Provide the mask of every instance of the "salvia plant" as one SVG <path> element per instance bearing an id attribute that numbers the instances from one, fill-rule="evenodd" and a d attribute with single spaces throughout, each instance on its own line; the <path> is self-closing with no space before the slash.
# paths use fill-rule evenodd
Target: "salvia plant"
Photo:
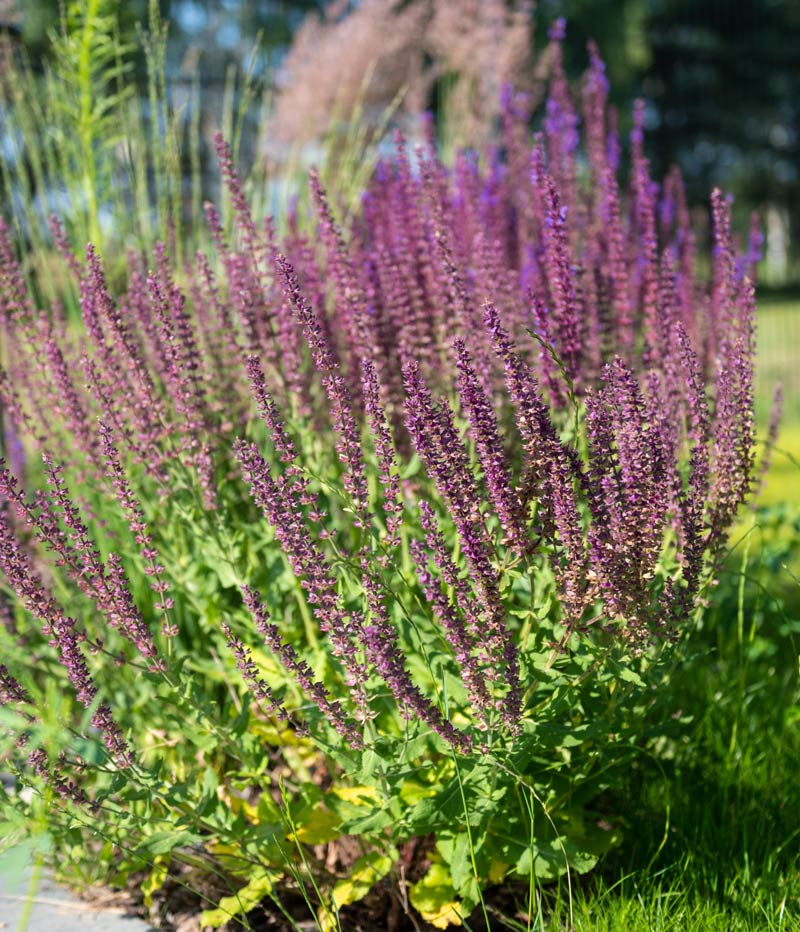
<path id="1" fill-rule="evenodd" d="M 345 928 L 357 900 L 418 914 L 435 927 L 491 918 L 486 888 L 504 882 L 531 924 L 539 883 L 590 869 L 626 828 L 606 789 L 676 709 L 656 715 L 667 647 L 689 628 L 725 547 L 727 531 L 752 482 L 753 458 L 754 252 L 736 251 L 725 195 L 713 192 L 710 282 L 698 275 L 698 245 L 677 171 L 654 183 L 644 152 L 642 104 L 634 111 L 628 186 L 621 189 L 619 140 L 602 63 L 594 47 L 577 100 L 562 73 L 559 25 L 551 34 L 553 70 L 540 132 L 530 139 L 527 101 L 509 90 L 503 96 L 502 144 L 484 153 L 461 152 L 448 168 L 429 144 L 410 150 L 401 137 L 365 189 L 359 214 L 345 237 L 317 176 L 310 177 L 314 222 L 290 216 L 286 236 L 252 215 L 226 141 L 217 137 L 217 153 L 236 229 L 227 236 L 216 206 L 205 206 L 213 250 L 178 265 L 169 246 L 129 256 L 126 288 L 112 292 L 96 249 L 73 255 L 57 220 L 51 226 L 83 323 L 72 326 L 61 302 L 39 308 L 27 288 L 8 228 L 0 227 L 0 300 L 4 361 L 0 378 L 6 457 L 0 476 L 0 566 L 4 574 L 1 684 L 4 766 L 33 791 L 6 800 L 9 838 L 46 819 L 62 868 L 78 880 L 137 884 L 149 905 L 188 887 L 205 902 L 204 926 L 241 923 L 265 900 L 296 918 L 304 901 L 320 928 Z"/>

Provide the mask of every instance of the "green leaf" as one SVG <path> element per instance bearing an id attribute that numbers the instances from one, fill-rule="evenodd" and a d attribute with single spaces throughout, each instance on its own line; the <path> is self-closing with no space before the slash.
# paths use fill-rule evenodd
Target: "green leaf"
<path id="1" fill-rule="evenodd" d="M 368 835 L 379 832 L 395 823 L 398 815 L 392 813 L 389 809 L 376 809 L 372 811 L 344 820 L 339 827 L 340 833 L 348 835 Z"/>
<path id="2" fill-rule="evenodd" d="M 461 764 L 461 777 L 453 776 L 436 795 L 421 799 L 408 813 L 408 821 L 418 835 L 441 829 L 451 829 L 467 822 L 472 826 L 477 826 L 489 815 L 496 810 L 496 805 L 506 794 L 508 786 L 501 783 L 492 787 L 493 774 L 489 764 L 482 762 L 470 769 Z"/>
<path id="3" fill-rule="evenodd" d="M 170 853 L 176 848 L 194 843 L 200 840 L 200 836 L 196 832 L 184 831 L 163 831 L 157 832 L 145 839 L 137 848 L 137 854 L 148 859 L 156 856 Z"/>
<path id="4" fill-rule="evenodd" d="M 464 832 L 454 836 L 449 858 L 445 858 L 449 862 L 451 878 L 455 890 L 463 895 L 472 891 L 475 884 L 475 880 L 469 836 Z"/>
<path id="5" fill-rule="evenodd" d="M 204 796 L 215 796 L 219 785 L 219 780 L 214 768 L 208 767 L 204 773 L 202 787 Z"/>
<path id="6" fill-rule="evenodd" d="M 564 875 L 568 870 L 579 873 L 584 873 L 592 869 L 597 864 L 598 856 L 579 850 L 568 838 L 553 838 L 555 839 L 539 842 L 535 842 L 533 846 L 528 846 L 516 862 L 515 871 L 522 876 L 528 876 L 532 873 L 538 880 L 554 880 Z"/>
<path id="7" fill-rule="evenodd" d="M 643 689 L 647 688 L 647 685 L 641 677 L 635 670 L 628 666 L 620 664 L 614 666 L 618 675 L 623 681 L 631 683 Z"/>
<path id="8" fill-rule="evenodd" d="M 391 824 L 394 819 L 375 787 L 370 786 L 334 787 L 326 796 L 326 805 L 343 820 L 338 830 L 343 834 L 361 835 L 379 831 Z"/>
<path id="9" fill-rule="evenodd" d="M 418 455 L 415 452 L 414 454 L 401 471 L 401 480 L 407 480 L 417 475 L 421 468 L 421 463 Z"/>

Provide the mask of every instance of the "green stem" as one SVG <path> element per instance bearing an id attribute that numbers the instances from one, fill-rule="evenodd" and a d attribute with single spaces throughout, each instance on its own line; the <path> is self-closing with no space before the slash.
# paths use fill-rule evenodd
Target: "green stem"
<path id="1" fill-rule="evenodd" d="M 97 196 L 97 179 L 94 149 L 93 118 L 92 55 L 94 33 L 94 23 L 99 11 L 99 0 L 87 0 L 82 26 L 82 34 L 79 48 L 78 67 L 78 75 L 80 92 L 79 121 L 78 127 L 83 165 L 83 183 L 90 239 L 100 247 L 100 237 Z"/>

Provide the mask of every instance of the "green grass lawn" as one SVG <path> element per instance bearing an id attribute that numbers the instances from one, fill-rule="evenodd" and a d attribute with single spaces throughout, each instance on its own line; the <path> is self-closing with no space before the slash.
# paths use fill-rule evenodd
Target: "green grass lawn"
<path id="1" fill-rule="evenodd" d="M 782 384 L 784 396 L 784 419 L 787 424 L 800 424 L 800 328 L 800 297 L 792 300 L 767 299 L 758 302 L 757 321 L 757 369 L 756 386 L 757 416 L 760 423 L 767 423 L 774 386 L 778 383 Z"/>
<path id="2" fill-rule="evenodd" d="M 800 511 L 800 300 L 779 300 L 771 299 L 758 304 L 757 335 L 756 408 L 759 440 L 765 439 L 775 385 L 781 384 L 783 391 L 783 407 L 776 447 L 771 454 L 771 462 L 757 500 L 764 506 L 797 506 L 796 510 Z M 744 528 L 749 527 L 750 519 L 744 516 L 734 531 L 731 539 L 736 539 Z"/>
<path id="3" fill-rule="evenodd" d="M 800 506 L 800 423 L 784 423 L 780 430 L 775 450 L 773 451 L 771 464 L 758 499 L 762 504 L 775 505 L 782 503 L 794 504 Z"/>

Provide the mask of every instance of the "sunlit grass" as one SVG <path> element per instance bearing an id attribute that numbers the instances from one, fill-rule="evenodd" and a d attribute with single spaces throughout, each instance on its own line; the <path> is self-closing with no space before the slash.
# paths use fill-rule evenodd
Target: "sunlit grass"
<path id="1" fill-rule="evenodd" d="M 800 351 L 800 297 L 792 299 L 765 298 L 758 301 L 757 324 L 757 348 L 756 412 L 759 422 L 764 424 L 768 420 L 774 388 L 779 382 L 782 386 L 784 397 L 784 425 L 788 426 L 796 424 L 800 427 L 800 367 L 797 362 Z"/>
<path id="2" fill-rule="evenodd" d="M 780 384 L 783 391 L 783 406 L 776 448 L 772 455 L 770 468 L 761 491 L 760 500 L 765 506 L 783 502 L 800 504 L 800 382 L 800 299 L 788 300 L 767 299 L 759 301 L 757 320 L 756 414 L 761 438 L 765 435 L 775 386 Z"/>
<path id="3" fill-rule="evenodd" d="M 767 932 L 800 929 L 800 782 L 800 692 L 797 663 L 800 634 L 800 586 L 780 566 L 781 543 L 733 555 L 725 568 L 714 606 L 701 628 L 690 637 L 668 689 L 681 698 L 686 724 L 649 759 L 643 757 L 633 775 L 626 807 L 625 844 L 605 865 L 600 875 L 578 889 L 572 905 L 573 925 L 563 893 L 557 895 L 548 920 L 546 908 L 533 929 L 585 932 L 633 932 L 643 929 L 665 932 Z M 797 553 L 798 533 L 788 544 Z"/>

